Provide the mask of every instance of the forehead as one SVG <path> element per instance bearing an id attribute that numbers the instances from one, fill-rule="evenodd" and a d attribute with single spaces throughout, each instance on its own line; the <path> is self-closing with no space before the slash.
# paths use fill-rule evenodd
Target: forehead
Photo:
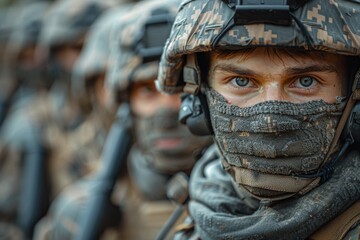
<path id="1" fill-rule="evenodd" d="M 265 47 L 257 47 L 255 48 L 251 48 L 233 51 L 221 51 L 217 50 L 210 53 L 210 59 L 211 64 L 215 64 L 219 61 L 227 61 L 225 60 L 235 61 L 241 63 L 255 61 L 260 62 L 281 63 L 287 63 L 292 62 L 295 64 L 318 63 L 325 63 L 337 65 L 343 66 L 341 65 L 345 63 L 347 58 L 345 56 L 329 53 L 317 51 L 306 51 L 298 49 L 277 48 Z"/>
<path id="2" fill-rule="evenodd" d="M 343 57 L 343 56 L 324 52 L 316 51 L 306 51 L 299 49 L 280 48 L 262 47 L 256 47 L 252 48 L 241 49 L 235 51 L 229 50 L 216 50 L 210 53 L 211 59 L 226 59 L 239 58 L 245 60 L 253 57 L 260 56 L 272 58 L 272 59 L 291 58 L 295 60 L 311 59 L 315 60 L 319 60 L 319 61 L 328 59 L 336 56 Z"/>

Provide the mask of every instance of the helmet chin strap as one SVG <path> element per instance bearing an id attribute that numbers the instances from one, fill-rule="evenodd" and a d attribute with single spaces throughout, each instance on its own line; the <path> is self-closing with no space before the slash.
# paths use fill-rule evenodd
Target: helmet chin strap
<path id="1" fill-rule="evenodd" d="M 337 146 L 339 142 L 340 137 L 348 120 L 351 113 L 356 102 L 360 100 L 360 69 L 358 69 L 356 73 L 352 88 L 352 92 L 347 103 L 342 116 L 341 117 L 338 125 L 336 129 L 334 138 L 330 146 L 323 165 L 328 162 L 331 154 L 335 149 Z M 349 136 L 343 136 L 345 137 L 345 141 L 351 143 L 349 144 L 345 144 L 347 147 L 351 145 L 354 141 L 350 132 Z M 339 152 L 345 152 L 343 149 Z"/>

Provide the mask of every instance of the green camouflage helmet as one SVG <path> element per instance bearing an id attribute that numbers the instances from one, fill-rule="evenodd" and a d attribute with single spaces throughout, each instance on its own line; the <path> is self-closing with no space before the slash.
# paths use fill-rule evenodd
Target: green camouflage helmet
<path id="1" fill-rule="evenodd" d="M 39 46 L 41 46 L 45 52 L 44 58 L 48 57 L 52 48 L 67 43 L 72 43 L 84 36 L 95 21 L 102 13 L 105 10 L 117 4 L 116 0 L 61 0 L 53 4 L 51 8 L 47 13 L 45 25 L 40 37 Z"/>
<path id="2" fill-rule="evenodd" d="M 113 9 L 110 9 L 101 16 L 92 26 L 86 39 L 84 48 L 74 67 L 72 75 L 72 92 L 75 97 L 84 98 L 82 97 L 88 98 L 88 91 L 87 86 L 92 77 L 105 73 L 110 63 L 109 59 L 110 51 L 110 33 L 114 21 L 131 9 L 131 4 L 119 6 Z"/>
<path id="3" fill-rule="evenodd" d="M 169 93 L 182 92 L 185 85 L 183 71 L 186 59 L 185 55 L 222 49 L 234 50 L 254 46 L 295 47 L 307 50 L 318 50 L 345 55 L 360 56 L 360 2 L 353 0 L 314 0 L 310 1 L 300 0 L 278 1 L 274 0 L 260 1 L 210 0 L 194 0 L 192 1 L 184 1 L 175 20 L 171 34 L 164 51 L 160 65 L 157 86 L 160 90 Z M 193 71 L 184 71 L 185 81 L 193 81 L 195 75 L 199 76 L 199 72 Z M 260 5 L 261 2 L 269 5 Z M 252 9 L 251 11 L 245 9 Z"/>
<path id="4" fill-rule="evenodd" d="M 128 88 L 130 81 L 142 81 L 157 77 L 160 58 L 162 53 L 165 42 L 169 35 L 174 18 L 180 4 L 180 0 L 172 0 L 166 1 L 156 0 L 154 1 L 146 1 L 137 3 L 129 13 L 119 19 L 114 25 L 117 29 L 112 32 L 111 37 L 111 59 L 114 64 L 110 69 L 109 73 L 106 77 L 106 84 L 113 94 L 119 93 L 123 94 Z M 116 25 L 120 25 L 119 29 Z"/>

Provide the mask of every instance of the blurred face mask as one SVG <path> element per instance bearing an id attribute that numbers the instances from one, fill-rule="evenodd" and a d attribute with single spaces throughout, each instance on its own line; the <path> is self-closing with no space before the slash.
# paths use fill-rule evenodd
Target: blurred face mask
<path id="1" fill-rule="evenodd" d="M 135 116 L 135 136 L 139 147 L 148 158 L 154 168 L 161 172 L 168 173 L 173 173 L 180 170 L 189 170 L 194 165 L 197 156 L 201 150 L 210 140 L 208 137 L 196 137 L 191 134 L 187 128 L 178 122 L 178 112 L 172 109 L 164 108 L 160 108 L 151 117 L 143 117 Z"/>
<path id="2" fill-rule="evenodd" d="M 297 194 L 303 194 L 309 191 L 319 184 L 319 179 L 295 177 L 294 175 L 312 173 L 321 167 L 324 161 L 335 132 L 336 127 L 345 105 L 345 101 L 339 101 L 334 104 L 329 104 L 321 100 L 298 104 L 278 101 L 266 101 L 250 107 L 241 108 L 237 106 L 229 104 L 225 98 L 212 89 L 207 89 L 206 94 L 216 143 L 222 156 L 223 164 L 225 168 L 232 176 L 236 186 L 241 189 L 245 189 L 255 197 L 261 199 L 282 199 Z"/>
<path id="3" fill-rule="evenodd" d="M 37 60 L 35 56 L 35 46 L 28 46 L 23 49 L 19 54 L 17 58 L 16 63 L 14 67 L 14 72 L 16 79 L 24 85 L 34 88 L 44 88 L 42 87 L 48 88 L 51 83 L 48 81 L 46 81 L 45 74 L 45 70 L 43 65 L 39 62 Z"/>

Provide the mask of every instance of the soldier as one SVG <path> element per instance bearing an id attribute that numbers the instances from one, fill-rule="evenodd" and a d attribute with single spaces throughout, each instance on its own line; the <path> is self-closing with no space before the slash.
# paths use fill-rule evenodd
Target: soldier
<path id="1" fill-rule="evenodd" d="M 4 91 L 2 96 L 0 118 L 0 125 L 6 119 L 5 124 L 5 128 L 7 128 L 13 118 L 35 94 L 38 91 L 42 88 L 44 79 L 40 78 L 41 67 L 35 60 L 35 47 L 41 29 L 43 17 L 48 5 L 45 3 L 34 3 L 30 4 L 18 5 L 13 6 L 6 17 L 8 22 L 12 21 L 12 24 L 4 24 L 4 31 L 9 35 L 5 49 L 4 60 L 6 66 L 3 73 L 1 72 L 2 84 L 1 90 Z M 6 239 L 6 234 L 13 235 L 14 223 L 16 220 L 16 214 L 18 206 L 21 177 L 22 172 L 21 169 L 22 164 L 21 159 L 22 152 L 16 151 L 16 147 L 12 146 L 7 142 L 8 138 L 2 132 L 0 136 L 0 160 L 1 164 L 0 175 L 0 221 L 4 221 L 8 224 L 0 229 L 1 238 Z M 14 239 L 20 239 L 21 237 L 14 237 Z M 7 129 L 2 129 L 6 132 Z"/>
<path id="2" fill-rule="evenodd" d="M 196 0 L 184 2 L 177 15 L 160 64 L 158 86 L 163 92 L 174 93 L 185 92 L 189 94 L 184 100 L 180 115 L 191 129 L 207 128 L 208 135 L 212 133 L 216 148 L 199 161 L 192 173 L 189 185 L 189 217 L 175 238 L 180 239 L 359 239 L 360 158 L 359 151 L 359 80 L 360 30 L 356 24 L 360 19 L 360 4 L 356 1 L 266 1 Z"/>
<path id="3" fill-rule="evenodd" d="M 73 132 L 69 136 L 67 145 L 76 156 L 76 161 L 70 161 L 68 175 L 64 180 L 71 180 L 89 177 L 98 169 L 101 151 L 108 131 L 115 112 L 109 93 L 105 88 L 105 74 L 110 62 L 109 58 L 110 52 L 109 37 L 112 24 L 118 17 L 126 12 L 131 6 L 125 5 L 120 5 L 107 11 L 93 24 L 85 41 L 84 49 L 75 64 L 72 74 L 71 87 L 72 95 L 80 104 L 82 111 L 89 113 L 84 122 Z M 49 212 L 39 223 L 36 228 L 35 239 L 49 239 L 54 238 L 63 239 L 65 236 L 51 236 L 54 218 L 53 212 L 57 210 L 58 202 L 65 203 L 57 199 L 63 199 L 61 194 L 54 202 L 51 207 Z M 69 192 L 65 189 L 65 194 Z M 79 194 L 75 192 L 73 194 Z"/>
<path id="4" fill-rule="evenodd" d="M 106 76 L 106 84 L 119 104 L 130 104 L 130 115 L 124 117 L 132 120 L 131 130 L 133 134 L 134 142 L 127 157 L 127 172 L 118 179 L 116 189 L 112 195 L 113 203 L 121 206 L 122 212 L 120 226 L 116 227 L 116 236 L 121 239 L 153 239 L 173 209 L 173 205 L 166 199 L 166 183 L 175 173 L 182 171 L 189 173 L 193 165 L 201 153 L 201 149 L 210 143 L 209 137 L 195 137 L 177 121 L 177 115 L 180 105 L 179 95 L 173 96 L 166 96 L 156 91 L 154 81 L 157 75 L 158 65 L 163 46 L 170 31 L 173 18 L 178 7 L 180 1 L 147 1 L 136 4 L 127 14 L 118 15 L 118 19 L 114 21 L 111 33 L 111 54 L 110 58 L 112 63 Z M 94 194 L 101 194 L 96 191 L 104 192 L 108 189 L 98 189 L 101 184 L 99 178 L 81 182 L 67 189 L 53 205 L 52 212 L 53 223 L 52 232 L 48 235 L 56 239 L 71 239 L 75 236 L 79 239 L 85 239 L 83 232 L 92 232 L 92 228 L 82 228 L 82 215 L 95 210 L 86 207 Z M 103 238 L 109 237 L 110 231 L 105 231 Z M 87 234 L 92 239 L 97 239 L 97 235 Z M 102 166 L 101 170 L 108 166 Z"/>

